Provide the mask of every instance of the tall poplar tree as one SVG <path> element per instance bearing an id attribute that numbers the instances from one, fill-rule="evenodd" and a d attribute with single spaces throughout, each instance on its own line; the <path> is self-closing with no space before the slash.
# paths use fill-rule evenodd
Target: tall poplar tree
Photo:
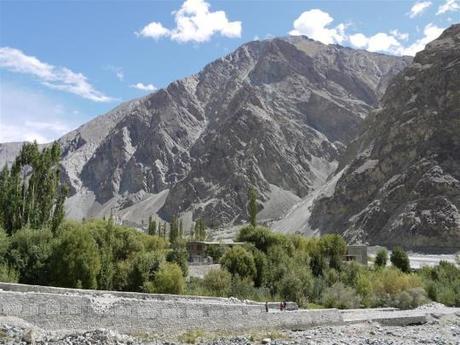
<path id="1" fill-rule="evenodd" d="M 61 153 L 59 144 L 55 142 L 40 151 L 38 143 L 25 143 L 10 169 L 5 166 L 0 175 L 0 221 L 7 232 L 11 234 L 25 226 L 33 228 L 50 227 L 54 232 L 64 219 L 64 203 L 68 191 L 66 187 L 60 185 L 60 171 L 59 162 Z"/>

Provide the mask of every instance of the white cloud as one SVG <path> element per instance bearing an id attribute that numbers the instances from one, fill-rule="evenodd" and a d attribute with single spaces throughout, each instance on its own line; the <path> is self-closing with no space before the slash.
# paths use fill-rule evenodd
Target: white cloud
<path id="1" fill-rule="evenodd" d="M 0 142 L 23 141 L 31 141 L 36 140 L 40 143 L 45 143 L 57 139 L 79 125 L 78 118 L 68 116 L 74 111 L 70 111 L 64 106 L 56 102 L 43 94 L 26 89 L 22 89 L 10 84 L 2 83 L 0 90 Z"/>
<path id="2" fill-rule="evenodd" d="M 129 86 L 132 88 L 139 89 L 137 90 L 149 91 L 153 91 L 157 90 L 157 86 L 156 88 L 153 84 L 145 84 L 138 82 L 140 83 L 137 83 Z"/>
<path id="3" fill-rule="evenodd" d="M 44 85 L 51 88 L 60 90 L 75 94 L 87 99 L 98 102 L 107 102 L 113 99 L 98 91 L 90 84 L 85 76 L 80 73 L 76 73 L 65 67 L 58 67 L 42 62 L 34 56 L 29 56 L 25 54 L 20 50 L 8 47 L 0 47 L 0 67 L 13 72 L 28 74 L 34 76 Z"/>
<path id="4" fill-rule="evenodd" d="M 446 0 L 444 4 L 440 5 L 436 14 L 438 15 L 443 14 L 447 12 L 451 12 L 460 11 L 460 1 L 458 0 Z"/>
<path id="5" fill-rule="evenodd" d="M 288 33 L 291 35 L 305 35 L 312 39 L 319 41 L 325 44 L 342 43 L 346 38 L 345 31 L 346 25 L 341 23 L 331 29 L 329 26 L 334 20 L 328 13 L 318 9 L 313 9 L 303 12 L 293 23 L 293 29 Z"/>
<path id="6" fill-rule="evenodd" d="M 170 34 L 170 30 L 164 27 L 161 23 L 156 22 L 152 22 L 147 25 L 138 33 L 135 33 L 138 35 L 151 38 L 158 39 L 162 37 L 167 36 Z"/>
<path id="7" fill-rule="evenodd" d="M 390 34 L 395 37 L 399 40 L 403 40 L 405 41 L 409 39 L 409 34 L 407 33 L 402 33 L 398 30 L 396 29 L 390 31 Z"/>
<path id="8" fill-rule="evenodd" d="M 435 24 L 430 23 L 425 26 L 424 31 L 424 36 L 406 48 L 403 49 L 401 53 L 403 55 L 414 55 L 418 52 L 424 49 L 427 44 L 435 39 L 439 37 L 444 30 L 444 28 L 437 27 Z"/>
<path id="9" fill-rule="evenodd" d="M 432 2 L 430 1 L 417 1 L 411 8 L 409 13 L 408 14 L 410 18 L 413 18 L 419 15 L 420 15 L 428 8 L 432 5 Z"/>
<path id="10" fill-rule="evenodd" d="M 124 72 L 122 67 L 115 66 L 111 65 L 108 65 L 104 67 L 104 69 L 113 73 L 115 73 L 114 74 L 118 80 L 123 81 L 124 79 Z"/>
<path id="11" fill-rule="evenodd" d="M 140 32 L 136 32 L 136 35 L 146 37 L 157 39 L 164 37 L 168 37 L 172 40 L 183 43 L 188 42 L 197 42 L 199 43 L 209 41 L 213 35 L 218 34 L 230 38 L 241 37 L 242 27 L 241 21 L 229 21 L 224 11 L 220 11 L 210 12 L 210 4 L 202 0 L 186 0 L 178 11 L 173 12 L 176 25 L 174 29 L 168 29 L 158 22 L 152 22 L 145 26 Z"/>
<path id="12" fill-rule="evenodd" d="M 349 40 L 352 45 L 358 48 L 365 49 L 372 52 L 382 52 L 397 53 L 402 47 L 400 43 L 397 38 L 390 34 L 384 33 L 378 33 L 372 36 L 368 37 L 361 33 L 349 35 Z"/>
<path id="13" fill-rule="evenodd" d="M 414 56 L 419 51 L 423 50 L 426 44 L 437 38 L 445 30 L 429 22 L 425 27 L 423 31 L 424 36 L 407 47 L 400 41 L 408 40 L 408 34 L 403 34 L 396 30 L 393 30 L 389 33 L 378 33 L 369 37 L 361 33 L 354 34 L 349 36 L 349 40 L 352 46 L 362 49 L 365 49 L 372 52 L 381 52 L 399 55 L 409 55 Z"/>

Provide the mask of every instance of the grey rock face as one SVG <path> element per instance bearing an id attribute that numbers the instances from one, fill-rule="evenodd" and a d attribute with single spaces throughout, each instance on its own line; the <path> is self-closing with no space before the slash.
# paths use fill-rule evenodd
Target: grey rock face
<path id="1" fill-rule="evenodd" d="M 428 45 L 425 50 L 417 54 L 412 65 L 394 79 L 383 98 L 383 108 L 366 119 L 362 134 L 349 146 L 342 165 L 347 167 L 337 184 L 333 195 L 316 202 L 310 220 L 310 225 L 324 232 L 340 232 L 349 240 L 390 246 L 401 245 L 409 248 L 431 250 L 435 248 L 447 251 L 458 250 L 460 239 L 460 25 L 454 25 L 445 31 L 439 38 Z"/>
<path id="2" fill-rule="evenodd" d="M 208 65 L 198 74 L 172 83 L 166 88 L 142 98 L 121 105 L 107 114 L 93 120 L 62 138 L 64 178 L 72 187 L 72 194 L 67 203 L 68 215 L 77 218 L 107 215 L 111 212 L 125 220 L 139 224 L 155 212 L 165 219 L 182 212 L 194 218 L 202 216 L 209 225 L 238 224 L 246 219 L 247 189 L 256 186 L 260 197 L 260 209 L 270 207 L 272 217 L 279 217 L 281 212 L 322 184 L 336 168 L 338 159 L 347 144 L 357 135 L 360 124 L 370 111 L 376 108 L 390 79 L 409 64 L 411 59 L 366 52 L 333 45 L 327 46 L 304 37 L 288 37 L 248 43 L 226 56 Z M 277 198 L 283 201 L 282 208 Z"/>

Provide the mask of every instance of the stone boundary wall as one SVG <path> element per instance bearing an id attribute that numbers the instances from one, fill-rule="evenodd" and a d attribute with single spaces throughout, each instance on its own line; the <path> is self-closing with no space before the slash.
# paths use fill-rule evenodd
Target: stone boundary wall
<path id="1" fill-rule="evenodd" d="M 279 312 L 266 312 L 264 304 L 248 304 L 224 299 L 128 293 L 120 293 L 40 287 L 17 284 L 2 284 L 0 286 L 0 315 L 18 317 L 47 330 L 89 330 L 97 328 L 105 328 L 125 333 L 152 332 L 160 334 L 179 334 L 196 328 L 205 331 L 233 331 L 287 329 L 304 329 L 319 325 L 343 324 L 343 317 L 337 309 L 313 310 L 303 310 Z"/>

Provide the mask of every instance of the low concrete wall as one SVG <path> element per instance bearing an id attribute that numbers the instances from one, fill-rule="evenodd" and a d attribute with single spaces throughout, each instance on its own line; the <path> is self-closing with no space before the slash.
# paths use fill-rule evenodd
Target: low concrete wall
<path id="1" fill-rule="evenodd" d="M 189 297 L 155 295 L 127 293 L 120 297 L 118 293 L 107 293 L 92 291 L 28 286 L 17 284 L 0 284 L 0 315 L 19 317 L 40 327 L 50 330 L 85 330 L 97 328 L 113 329 L 123 333 L 148 332 L 176 334 L 193 329 L 200 329 L 206 331 L 238 331 L 262 329 L 305 329 L 313 326 L 322 325 L 343 324 L 343 318 L 336 309 L 318 310 L 304 310 L 266 313 L 264 304 L 233 303 L 227 299 L 221 299 Z"/>

